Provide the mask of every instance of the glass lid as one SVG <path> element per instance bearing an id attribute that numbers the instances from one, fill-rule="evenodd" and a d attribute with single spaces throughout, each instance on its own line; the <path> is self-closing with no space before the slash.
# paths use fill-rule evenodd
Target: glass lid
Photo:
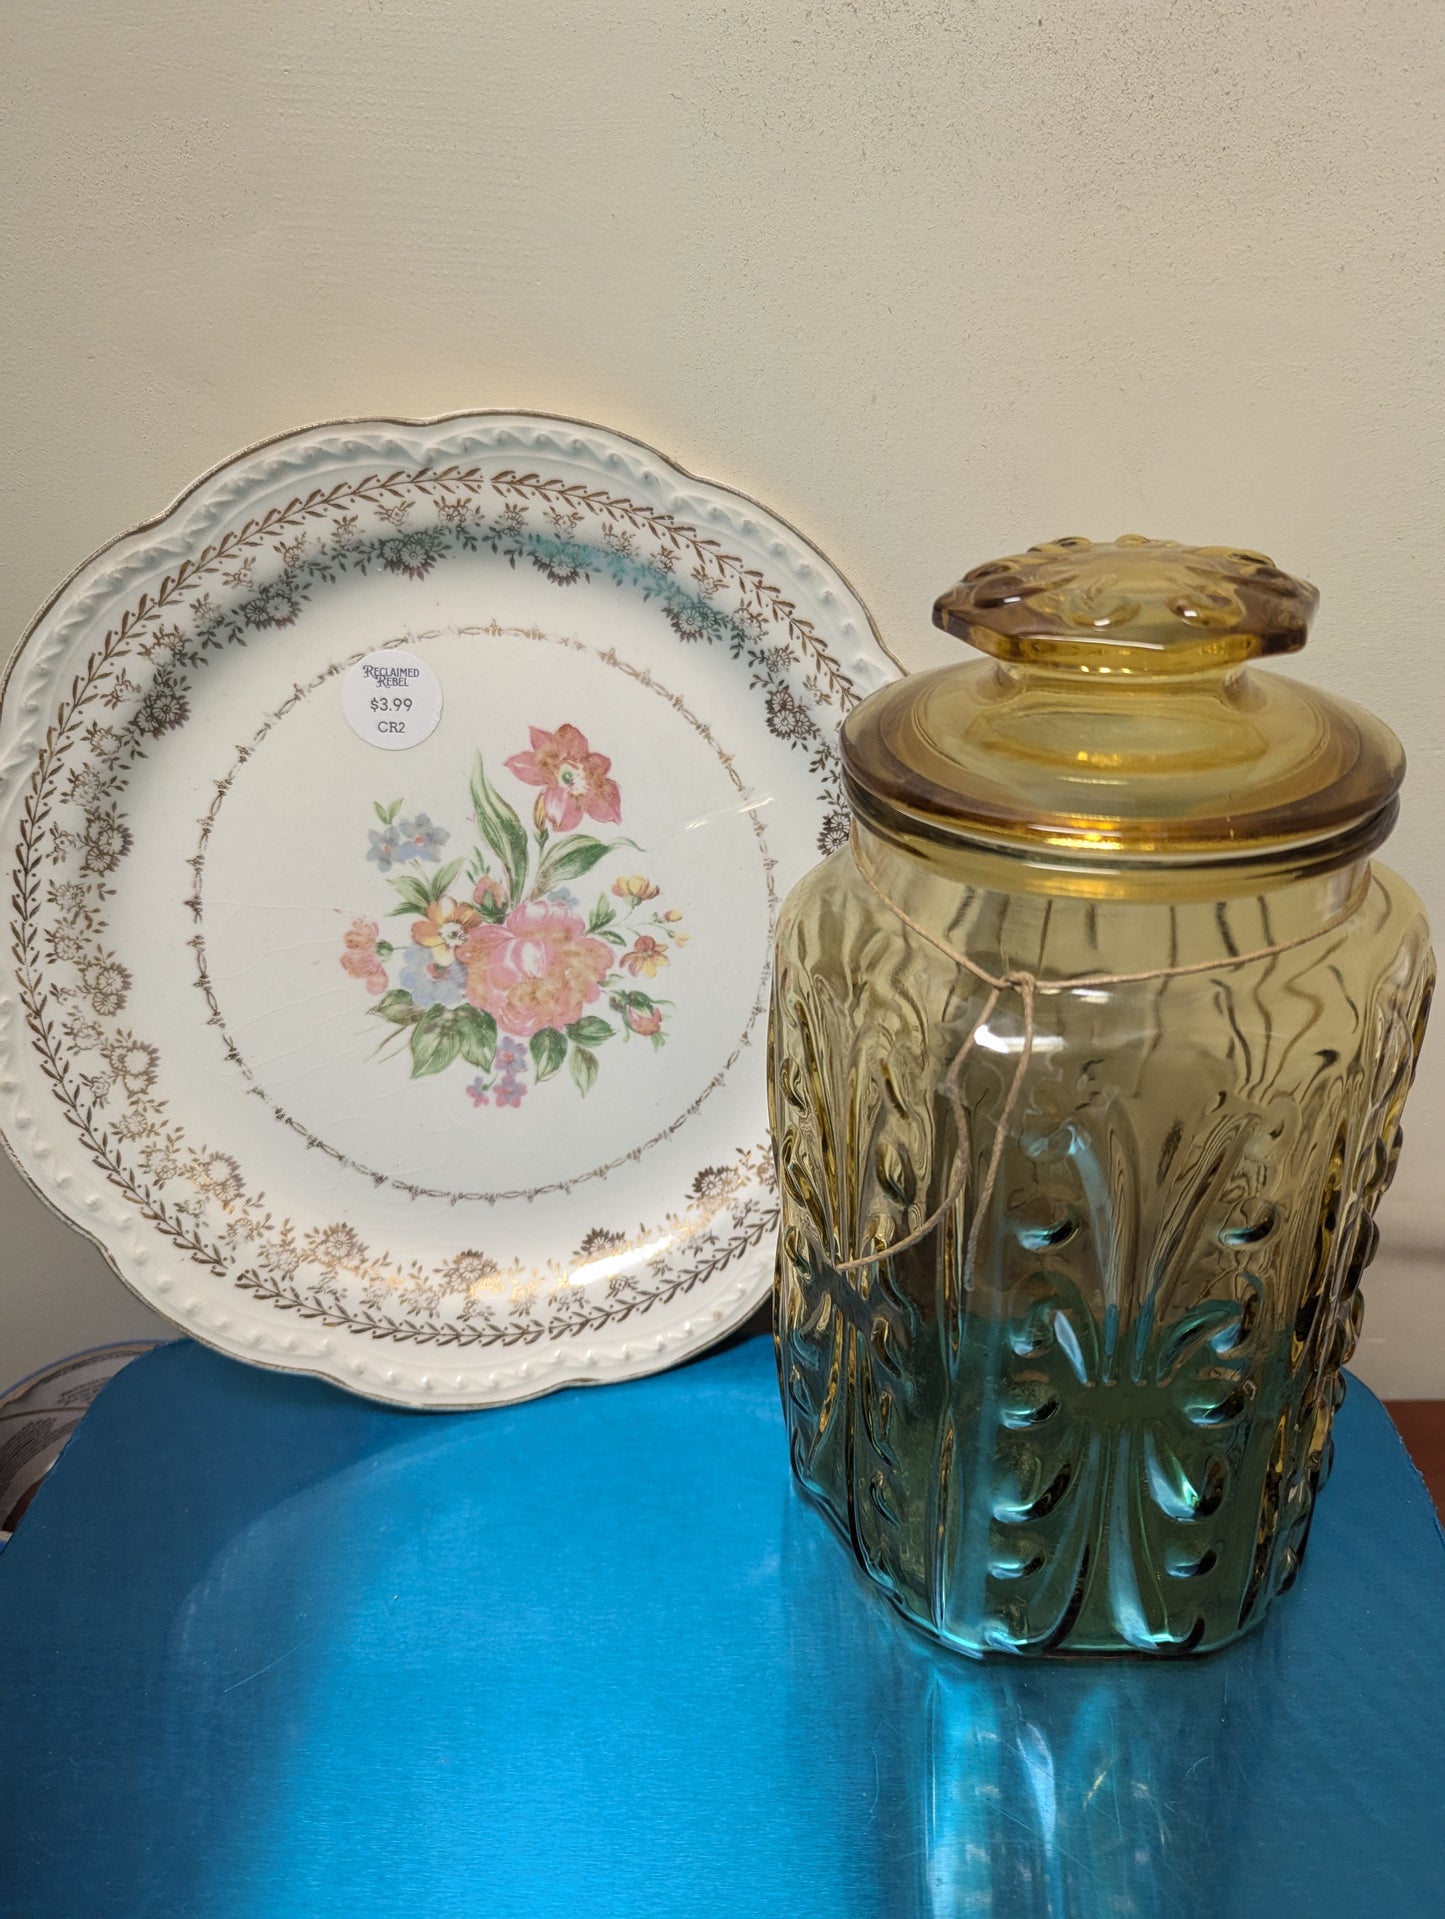
<path id="1" fill-rule="evenodd" d="M 1312 847 L 1347 859 L 1380 842 L 1393 821 L 1405 757 L 1390 729 L 1361 709 L 1291 678 L 1251 669 L 1250 661 L 1302 648 L 1318 594 L 1259 553 L 1225 547 L 1192 547 L 1127 535 L 1109 544 L 1068 537 L 975 568 L 934 604 L 934 623 L 991 656 L 904 678 L 864 701 L 842 728 L 843 754 L 851 798 L 860 814 L 874 825 L 1073 862 L 1204 862 L 1254 859 Z"/>

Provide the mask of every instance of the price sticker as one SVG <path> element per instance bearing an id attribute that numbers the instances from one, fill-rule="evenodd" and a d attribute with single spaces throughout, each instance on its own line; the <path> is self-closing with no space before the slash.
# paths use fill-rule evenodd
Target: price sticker
<path id="1" fill-rule="evenodd" d="M 375 651 L 352 665 L 343 680 L 342 701 L 344 714 L 355 733 L 366 742 L 388 750 L 400 750 L 419 744 L 433 732 L 441 717 L 442 695 L 439 680 L 431 667 L 413 655 L 394 648 Z"/>

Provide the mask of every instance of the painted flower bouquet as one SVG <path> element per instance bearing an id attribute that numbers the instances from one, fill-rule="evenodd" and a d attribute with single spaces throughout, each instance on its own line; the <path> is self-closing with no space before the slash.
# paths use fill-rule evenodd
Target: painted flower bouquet
<path id="1" fill-rule="evenodd" d="M 386 875 L 398 901 L 384 917 L 411 919 L 407 939 L 383 938 L 380 921 L 357 917 L 346 931 L 340 965 L 377 1000 L 369 1012 L 391 1028 L 382 1045 L 406 1044 L 413 1079 L 440 1073 L 458 1062 L 476 1071 L 465 1089 L 474 1107 L 519 1107 L 528 1088 L 555 1076 L 565 1064 L 583 1096 L 598 1078 L 598 1049 L 616 1036 L 664 1045 L 667 1002 L 648 989 L 687 940 L 677 909 L 658 910 L 660 890 L 643 872 L 619 875 L 586 907 L 573 887 L 619 849 L 640 850 L 630 838 L 601 839 L 582 829 L 585 819 L 621 825 L 623 802 L 607 756 L 593 752 L 581 730 L 567 723 L 553 732 L 530 728 L 530 748 L 505 760 L 508 773 L 538 791 L 529 824 L 489 782 L 480 753 L 471 776 L 472 816 L 480 841 L 466 856 L 443 862 L 442 851 L 452 835 L 423 812 L 402 817 L 403 800 L 377 805 L 366 858 Z"/>

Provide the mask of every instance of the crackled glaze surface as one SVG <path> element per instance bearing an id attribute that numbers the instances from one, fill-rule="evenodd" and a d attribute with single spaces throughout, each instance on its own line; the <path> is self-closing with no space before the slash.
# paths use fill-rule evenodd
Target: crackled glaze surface
<path id="1" fill-rule="evenodd" d="M 419 1404 L 477 1404 L 654 1368 L 703 1345 L 746 1315 L 764 1289 L 776 1218 L 759 1041 L 772 926 L 781 892 L 846 830 L 834 731 L 846 710 L 890 673 L 859 602 L 820 554 L 763 510 L 604 430 L 528 416 L 479 415 L 426 424 L 364 423 L 311 429 L 243 454 L 192 489 L 163 520 L 109 547 L 63 588 L 28 636 L 7 683 L 0 746 L 14 984 L 4 996 L 0 1109 L 9 1148 L 39 1191 L 101 1243 L 130 1285 L 198 1337 L 263 1363 L 322 1372 L 364 1392 Z M 425 661 L 443 686 L 441 723 L 407 751 L 381 753 L 346 725 L 340 685 L 355 660 L 393 646 Z"/>

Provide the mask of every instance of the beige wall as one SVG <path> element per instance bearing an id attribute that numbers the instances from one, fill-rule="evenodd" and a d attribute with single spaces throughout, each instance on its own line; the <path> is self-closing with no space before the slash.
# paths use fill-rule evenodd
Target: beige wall
<path id="1" fill-rule="evenodd" d="M 553 410 L 621 427 L 777 506 L 850 574 L 900 657 L 921 666 L 950 650 L 926 621 L 931 597 L 967 564 L 1049 534 L 1132 530 L 1264 547 L 1325 591 L 1307 673 L 1368 701 L 1405 737 L 1413 772 L 1393 856 L 1445 925 L 1440 588 L 1445 470 L 1440 242 L 1445 9 L 1434 0 L 973 0 L 548 0 L 253 0 L 249 7 L 10 0 L 0 17 L 6 227 L 0 301 L 5 423 L 3 621 L 11 640 L 76 561 L 239 445 L 318 417 L 503 405 Z M 1445 1040 L 1438 1028 L 1413 1105 L 1412 1145 L 1386 1210 L 1360 1370 L 1382 1391 L 1445 1395 L 1445 1296 L 1437 1144 L 1445 1130 Z M 0 1376 L 150 1323 L 92 1250 L 49 1218 L 7 1169 L 0 1177 Z"/>

